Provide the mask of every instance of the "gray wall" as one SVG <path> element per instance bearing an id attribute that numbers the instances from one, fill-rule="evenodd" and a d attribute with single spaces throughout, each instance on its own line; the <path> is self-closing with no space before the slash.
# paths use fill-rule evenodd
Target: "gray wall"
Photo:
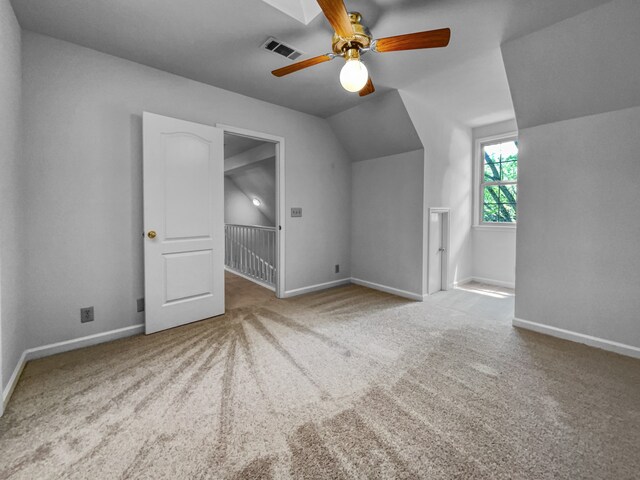
<path id="1" fill-rule="evenodd" d="M 422 96 L 422 88 L 418 85 L 400 91 L 404 103 L 424 147 L 424 190 L 423 194 L 424 204 L 423 239 L 426 252 L 428 237 L 428 224 L 427 217 L 430 207 L 443 207 L 450 208 L 450 243 L 448 276 L 449 284 L 468 280 L 471 276 L 472 259 L 471 254 L 472 192 L 471 128 L 447 116 L 443 110 L 432 110 L 429 100 Z M 423 257 L 423 294 L 427 294 L 427 255 Z"/>
<path id="2" fill-rule="evenodd" d="M 270 220 L 253 204 L 251 199 L 242 191 L 238 187 L 230 178 L 225 176 L 224 182 L 225 194 L 225 223 L 247 225 L 251 225 L 274 226 L 274 223 Z"/>
<path id="3" fill-rule="evenodd" d="M 472 228 L 472 276 L 476 281 L 513 288 L 515 287 L 516 277 L 516 246 L 517 228 L 498 226 L 484 226 Z"/>
<path id="4" fill-rule="evenodd" d="M 630 109 L 607 113 L 521 130 L 520 191 L 517 254 L 516 318 L 534 322 L 640 347 L 640 106 Z"/>
<path id="5" fill-rule="evenodd" d="M 26 345 L 24 322 L 25 316 L 19 314 L 23 306 L 20 301 L 23 271 L 23 250 L 21 242 L 21 216 L 26 213 L 20 206 L 22 181 L 20 173 L 21 151 L 21 47 L 20 28 L 8 0 L 0 0 L 0 193 L 0 377 L 0 387 L 3 392 L 14 369 Z"/>
<path id="6" fill-rule="evenodd" d="M 619 109 L 622 105 L 631 107 L 640 97 L 640 51 L 639 47 L 640 3 L 633 1 L 613 1 L 583 14 L 504 45 L 505 63 L 520 129 L 519 194 L 519 216 L 517 242 L 516 318 L 528 321 L 640 347 L 640 221 L 640 187 L 640 108 Z"/>
<path id="7" fill-rule="evenodd" d="M 423 172 L 424 164 L 424 151 L 419 150 L 410 152 L 353 163 L 352 184 L 352 237 L 351 270 L 354 278 L 401 290 L 418 295 L 422 295 Z"/>
<path id="8" fill-rule="evenodd" d="M 351 276 L 347 268 L 340 275 L 333 274 L 333 265 L 349 265 L 351 163 L 325 120 L 186 79 L 45 36 L 24 32 L 23 43 L 26 200 L 21 208 L 29 213 L 22 249 L 29 252 L 26 283 L 33 296 L 23 309 L 29 321 L 29 340 L 32 347 L 140 323 L 144 318 L 135 312 L 135 299 L 143 295 L 142 198 L 142 111 L 147 111 L 211 125 L 219 122 L 286 137 L 286 207 L 303 206 L 304 218 L 284 221 L 286 237 L 287 291 Z M 79 324 L 79 307 L 95 305 L 96 322 Z"/>

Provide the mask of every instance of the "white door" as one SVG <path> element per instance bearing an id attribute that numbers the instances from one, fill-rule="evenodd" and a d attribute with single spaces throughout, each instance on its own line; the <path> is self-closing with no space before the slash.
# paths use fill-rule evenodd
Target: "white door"
<path id="1" fill-rule="evenodd" d="M 442 290 L 442 254 L 444 250 L 442 239 L 443 237 L 442 218 L 442 214 L 438 213 L 430 213 L 429 232 L 429 294 Z"/>
<path id="2" fill-rule="evenodd" d="M 146 317 L 145 328 L 147 334 L 207 318 L 224 313 L 224 249 L 223 130 L 217 128 L 162 116 L 145 112 L 143 116 L 143 169 L 145 252 L 145 303 Z"/>

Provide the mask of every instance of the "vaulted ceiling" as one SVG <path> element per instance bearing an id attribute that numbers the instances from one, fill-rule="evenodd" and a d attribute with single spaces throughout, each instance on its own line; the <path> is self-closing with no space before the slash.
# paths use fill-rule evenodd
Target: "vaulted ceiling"
<path id="1" fill-rule="evenodd" d="M 301 59 L 329 52 L 332 30 L 324 17 L 303 6 L 302 15 L 309 23 L 299 21 L 263 0 L 222 1 L 216 0 L 13 0 L 13 6 L 23 28 L 71 42 L 189 78 L 270 102 L 324 117 L 337 113 L 369 100 L 343 91 L 337 79 L 342 60 L 337 59 L 282 78 L 271 76 L 271 70 L 290 64 L 289 60 L 259 48 L 271 36 L 290 44 L 306 54 Z M 418 84 L 435 75 L 439 79 L 435 84 L 449 97 L 455 94 L 441 78 L 451 71 L 451 86 L 465 84 L 460 78 L 487 75 L 481 62 L 472 61 L 487 55 L 499 56 L 499 46 L 505 39 L 526 34 L 606 2 L 599 0 L 346 0 L 347 10 L 360 12 L 375 38 L 444 27 L 452 27 L 451 45 L 445 49 L 369 54 L 364 58 L 379 93 Z M 505 102 L 511 100 L 503 69 L 497 73 L 490 95 Z M 483 112 L 473 112 L 479 119 Z"/>

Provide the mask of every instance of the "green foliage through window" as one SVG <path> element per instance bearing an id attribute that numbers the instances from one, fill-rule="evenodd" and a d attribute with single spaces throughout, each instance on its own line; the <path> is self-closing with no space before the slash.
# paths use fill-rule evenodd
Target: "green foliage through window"
<path id="1" fill-rule="evenodd" d="M 482 203 L 482 221 L 486 223 L 515 223 L 517 219 L 517 178 L 518 144 L 517 140 L 511 140 L 498 143 L 483 145 L 482 150 L 482 171 L 483 177 L 481 185 Z"/>

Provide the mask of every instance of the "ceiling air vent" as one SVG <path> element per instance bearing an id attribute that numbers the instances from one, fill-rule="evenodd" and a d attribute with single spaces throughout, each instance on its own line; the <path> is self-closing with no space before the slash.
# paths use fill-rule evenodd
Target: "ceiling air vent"
<path id="1" fill-rule="evenodd" d="M 272 37 L 271 36 L 262 46 L 262 48 L 266 49 L 266 50 L 278 55 L 283 56 L 291 60 L 295 60 L 304 54 L 303 53 L 288 45 L 287 45 Z"/>

